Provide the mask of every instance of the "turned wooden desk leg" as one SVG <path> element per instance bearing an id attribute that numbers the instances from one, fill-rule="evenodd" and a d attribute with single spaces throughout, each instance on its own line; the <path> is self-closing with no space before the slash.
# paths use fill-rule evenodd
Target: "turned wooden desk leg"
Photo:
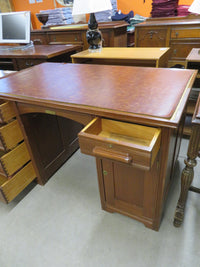
<path id="1" fill-rule="evenodd" d="M 190 187 L 193 180 L 194 174 L 194 168 L 197 164 L 196 159 L 197 155 L 198 157 L 200 138 L 200 126 L 194 125 L 193 126 L 188 148 L 187 157 L 184 162 L 186 166 L 185 167 L 182 172 L 181 181 L 181 191 L 179 199 L 176 208 L 174 219 L 174 226 L 179 227 L 182 223 L 184 216 L 185 205 L 186 203 L 188 191 Z"/>

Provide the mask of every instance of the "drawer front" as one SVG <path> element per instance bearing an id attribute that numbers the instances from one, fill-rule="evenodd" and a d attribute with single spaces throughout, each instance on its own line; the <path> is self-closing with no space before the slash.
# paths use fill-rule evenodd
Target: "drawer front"
<path id="1" fill-rule="evenodd" d="M 2 103 L 0 106 L 0 123 L 6 123 L 8 122 L 16 116 L 13 105 L 11 102 L 4 102 L 6 103 Z"/>
<path id="2" fill-rule="evenodd" d="M 9 152 L 3 155 L 0 159 L 0 174 L 2 175 L 6 175 L 4 176 L 9 177 L 11 176 L 17 171 L 30 160 L 30 156 L 26 146 L 25 142 L 23 142 L 15 148 Z"/>
<path id="3" fill-rule="evenodd" d="M 200 47 L 200 43 L 196 42 L 172 42 L 170 45 L 171 48 L 170 53 L 170 59 L 174 59 L 185 60 L 188 55 L 192 49 L 193 48 L 198 48 Z"/>
<path id="4" fill-rule="evenodd" d="M 19 70 L 25 69 L 31 67 L 35 65 L 41 64 L 42 63 L 46 61 L 43 59 L 17 59 L 16 62 L 18 71 Z"/>
<path id="5" fill-rule="evenodd" d="M 14 148 L 17 144 L 23 140 L 23 135 L 19 125 L 16 119 L 10 123 L 6 125 L 1 127 L 0 130 L 0 150 L 9 151 L 9 150 Z"/>
<path id="6" fill-rule="evenodd" d="M 137 36 L 136 42 L 136 46 L 139 47 L 166 47 L 167 45 L 166 43 L 167 29 L 156 29 L 153 28 L 149 29 L 138 29 L 135 36 Z"/>
<path id="7" fill-rule="evenodd" d="M 68 33 L 64 32 L 65 33 L 52 33 L 54 34 L 49 33 L 48 36 L 49 43 L 54 42 L 78 42 L 82 41 L 81 33 L 75 32 Z"/>
<path id="8" fill-rule="evenodd" d="M 200 32 L 199 28 L 172 28 L 171 33 L 171 39 L 176 39 L 193 38 L 200 38 Z"/>
<path id="9" fill-rule="evenodd" d="M 147 127 L 128 123 L 118 122 L 98 118 L 95 119 L 79 133 L 79 141 L 81 152 L 86 154 L 95 156 L 97 157 L 106 158 L 122 162 L 137 167 L 148 170 L 150 169 L 160 148 L 160 130 L 155 128 Z M 111 126 L 110 132 L 102 130 L 103 126 L 101 126 L 101 122 Z M 140 132 L 142 136 L 140 140 L 139 140 L 137 132 Z M 132 136 L 129 135 L 132 131 Z"/>
<path id="10" fill-rule="evenodd" d="M 47 45 L 48 43 L 47 41 L 46 34 L 35 34 L 31 33 L 31 40 L 33 41 L 34 45 Z"/>
<path id="11" fill-rule="evenodd" d="M 4 203 L 8 203 L 14 199 L 22 190 L 36 178 L 36 175 L 33 167 L 32 162 L 30 162 L 18 172 L 10 179 L 5 181 L 4 179 L 5 178 L 0 176 L 0 201 L 3 201 Z"/>

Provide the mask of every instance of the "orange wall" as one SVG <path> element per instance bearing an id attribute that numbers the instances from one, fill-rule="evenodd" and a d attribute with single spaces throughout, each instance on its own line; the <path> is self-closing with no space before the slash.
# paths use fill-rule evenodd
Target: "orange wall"
<path id="1" fill-rule="evenodd" d="M 29 0 L 24 1 L 20 0 L 12 0 L 14 5 L 15 11 L 20 11 L 29 10 L 31 11 L 32 19 L 32 23 L 33 29 L 40 29 L 42 24 L 38 21 L 35 15 L 35 13 L 39 13 L 40 10 L 54 9 L 55 8 L 54 4 L 54 0 L 45 0 L 41 3 L 29 4 Z M 118 9 L 122 11 L 122 13 L 127 13 L 132 10 L 134 11 L 134 14 L 138 14 L 146 17 L 150 17 L 151 7 L 152 0 L 145 0 L 145 4 L 143 0 L 117 0 Z M 179 5 L 191 5 L 192 1 L 194 0 L 179 0 Z M 58 3 L 56 7 L 61 7 Z"/>

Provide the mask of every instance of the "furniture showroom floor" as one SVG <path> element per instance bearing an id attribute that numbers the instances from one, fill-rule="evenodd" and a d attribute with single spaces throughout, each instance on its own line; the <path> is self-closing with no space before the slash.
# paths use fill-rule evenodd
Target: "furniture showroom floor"
<path id="1" fill-rule="evenodd" d="M 116 213 L 109 213 L 101 210 L 95 165 L 95 158 L 83 155 L 78 150 L 43 187 L 33 183 L 13 201 L 7 205 L 0 202 L 0 267 L 66 267 L 70 266 L 105 267 L 131 266 L 136 267 L 163 267 L 173 266 L 180 267 L 199 266 L 200 250 L 200 198 L 198 194 L 189 192 L 184 221 L 180 228 L 174 228 L 173 223 L 173 218 L 180 190 L 180 177 L 184 164 L 188 140 L 184 138 L 182 145 L 175 175 L 176 175 L 175 183 L 170 192 L 162 223 L 158 232 L 146 228 L 142 223 Z M 196 165 L 195 170 L 195 177 L 193 185 L 200 186 L 200 165 Z"/>

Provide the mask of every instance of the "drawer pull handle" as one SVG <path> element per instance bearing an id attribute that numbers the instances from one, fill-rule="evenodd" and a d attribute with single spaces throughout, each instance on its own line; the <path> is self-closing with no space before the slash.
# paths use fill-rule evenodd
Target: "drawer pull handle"
<path id="1" fill-rule="evenodd" d="M 94 155 L 97 156 L 106 158 L 115 160 L 125 163 L 130 163 L 132 162 L 132 158 L 128 153 L 117 151 L 111 150 L 104 148 L 100 147 L 96 146 L 98 147 L 94 147 L 93 152 Z"/>
<path id="2" fill-rule="evenodd" d="M 35 44 L 42 44 L 43 43 L 41 39 L 34 39 L 33 42 Z"/>

